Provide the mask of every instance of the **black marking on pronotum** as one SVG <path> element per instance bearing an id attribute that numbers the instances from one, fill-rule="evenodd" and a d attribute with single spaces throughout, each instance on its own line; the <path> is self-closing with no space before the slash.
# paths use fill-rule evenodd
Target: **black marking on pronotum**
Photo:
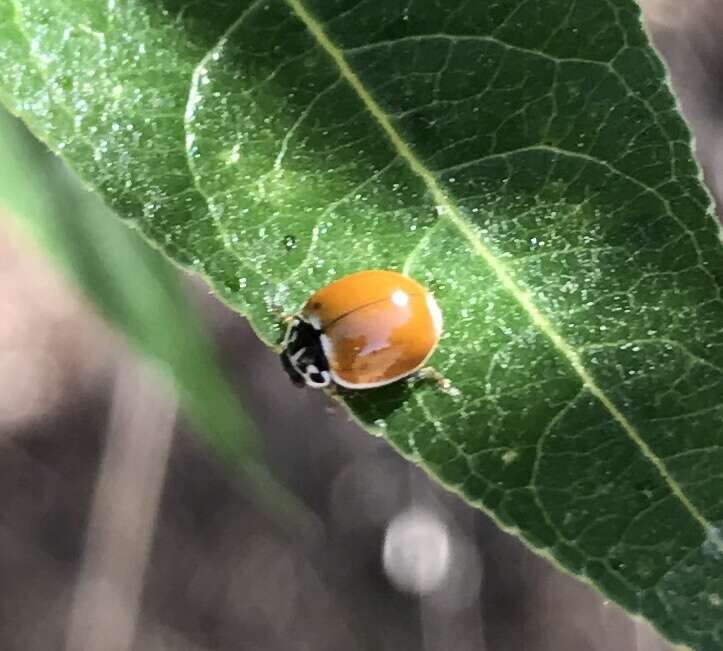
<path id="1" fill-rule="evenodd" d="M 299 387 L 308 386 L 319 388 L 328 386 L 331 382 L 331 378 L 328 361 L 322 347 L 321 338 L 322 331 L 316 328 L 311 324 L 299 318 L 294 318 L 289 327 L 283 345 L 283 350 L 280 356 L 283 367 L 291 379 L 293 384 Z"/>

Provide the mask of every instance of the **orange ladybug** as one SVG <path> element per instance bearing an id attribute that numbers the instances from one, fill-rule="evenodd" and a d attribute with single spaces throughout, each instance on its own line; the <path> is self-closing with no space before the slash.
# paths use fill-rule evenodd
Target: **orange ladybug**
<path id="1" fill-rule="evenodd" d="M 442 331 L 442 313 L 432 294 L 413 279 L 397 272 L 385 270 L 366 270 L 343 277 L 319 290 L 309 298 L 299 315 L 291 319 L 282 346 L 281 359 L 285 370 L 296 385 L 323 388 L 333 384 L 350 389 L 365 389 L 383 386 L 413 374 L 423 366 L 435 350 Z"/>

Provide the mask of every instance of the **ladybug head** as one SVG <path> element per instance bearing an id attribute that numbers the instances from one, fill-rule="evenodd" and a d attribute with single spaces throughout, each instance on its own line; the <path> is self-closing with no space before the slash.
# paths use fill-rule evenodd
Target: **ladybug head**
<path id="1" fill-rule="evenodd" d="M 314 388 L 323 388 L 331 385 L 331 377 L 328 361 L 324 353 L 321 342 L 321 331 L 315 328 L 309 323 L 296 317 L 290 324 L 283 343 L 283 349 L 280 356 L 283 367 L 289 376 L 293 384 L 300 387 L 307 386 Z"/>

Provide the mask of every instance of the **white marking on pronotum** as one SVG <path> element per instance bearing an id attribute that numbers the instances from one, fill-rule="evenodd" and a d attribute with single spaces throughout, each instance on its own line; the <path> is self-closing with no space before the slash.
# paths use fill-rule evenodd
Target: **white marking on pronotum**
<path id="1" fill-rule="evenodd" d="M 304 314 L 303 320 L 312 326 L 315 330 L 320 331 L 323 329 L 322 327 L 320 318 L 316 315 L 312 314 Z"/>

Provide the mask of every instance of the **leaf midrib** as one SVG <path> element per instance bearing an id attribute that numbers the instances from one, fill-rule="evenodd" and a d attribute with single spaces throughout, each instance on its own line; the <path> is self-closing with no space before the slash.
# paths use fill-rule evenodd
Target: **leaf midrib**
<path id="1" fill-rule="evenodd" d="M 389 118 L 347 62 L 342 51 L 329 37 L 321 24 L 305 6 L 302 0 L 284 0 L 303 23 L 321 47 L 329 56 L 371 115 L 379 124 L 402 159 L 406 161 L 412 171 L 422 179 L 437 205 L 444 207 L 439 219 L 447 219 L 460 233 L 472 249 L 489 267 L 503 286 L 518 303 L 532 321 L 566 360 L 580 378 L 583 385 L 603 406 L 656 469 L 673 494 L 677 497 L 692 517 L 701 527 L 705 536 L 723 553 L 723 539 L 715 534 L 716 530 L 684 493 L 681 487 L 671 476 L 662 460 L 651 449 L 634 426 L 599 385 L 585 366 L 578 352 L 555 328 L 550 320 L 535 304 L 528 293 L 517 284 L 505 266 L 486 245 L 474 228 L 463 215 L 458 207 L 445 192 L 433 174 L 417 157 L 392 124 Z"/>

